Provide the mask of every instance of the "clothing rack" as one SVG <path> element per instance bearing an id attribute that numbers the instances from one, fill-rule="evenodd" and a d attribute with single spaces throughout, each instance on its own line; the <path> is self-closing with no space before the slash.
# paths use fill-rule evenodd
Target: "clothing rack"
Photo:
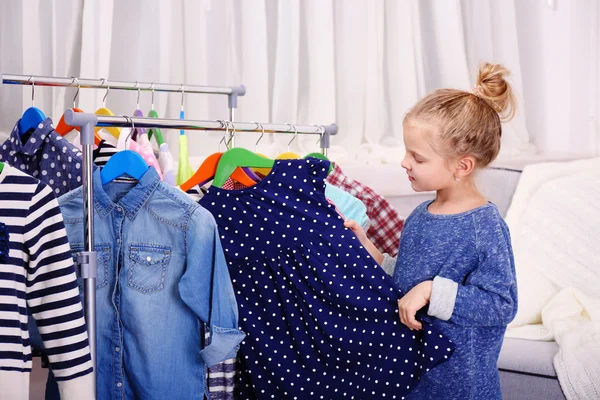
<path id="1" fill-rule="evenodd" d="M 121 116 L 103 116 L 87 113 L 76 113 L 69 109 L 65 113 L 65 122 L 70 125 L 83 127 L 91 124 L 92 128 L 95 126 L 104 127 L 154 128 L 171 129 L 213 131 L 230 131 L 232 137 L 239 132 L 277 133 L 299 135 L 320 135 L 320 146 L 322 154 L 326 156 L 330 143 L 330 136 L 337 134 L 338 128 L 336 124 L 324 125 L 303 125 L 281 124 L 250 122 L 235 122 L 219 120 L 191 120 L 148 118 Z"/>
<path id="2" fill-rule="evenodd" d="M 87 113 L 77 113 L 68 108 L 65 112 L 65 121 L 69 126 L 81 126 L 81 142 L 83 149 L 83 174 L 85 238 L 84 249 L 79 258 L 84 282 L 86 317 L 94 366 L 96 369 L 96 322 L 95 303 L 96 287 L 95 283 L 96 273 L 96 257 L 93 233 L 93 215 L 92 170 L 93 166 L 92 159 L 95 126 L 108 127 L 129 127 L 216 131 L 231 131 L 231 140 L 237 132 L 249 132 L 320 135 L 320 145 L 323 155 L 327 156 L 327 150 L 330 146 L 330 136 L 337 134 L 338 128 L 336 124 L 325 125 L 299 125 L 243 122 L 190 120 L 147 118 L 142 118 L 119 116 L 103 116 Z M 96 376 L 94 371 L 94 386 Z"/>
<path id="3" fill-rule="evenodd" d="M 93 195 L 92 186 L 94 132 L 92 123 L 81 124 L 82 164 L 83 208 L 84 220 L 84 250 L 78 254 L 77 260 L 84 283 L 84 311 L 88 332 L 91 355 L 94 371 L 92 375 L 94 391 L 96 391 L 96 293 L 97 257 L 94 244 L 93 213 Z M 244 85 L 229 87 L 167 84 L 161 83 L 110 81 L 106 79 L 95 79 L 39 76 L 33 75 L 1 74 L 3 84 L 62 87 L 86 88 L 169 92 L 182 94 L 182 103 L 184 93 L 228 95 L 229 121 L 234 120 L 238 96 L 245 96 L 246 90 Z M 76 118 L 68 119 L 65 115 L 65 120 L 69 125 L 74 126 L 79 124 L 68 122 L 80 120 Z M 145 125 L 141 123 L 137 126 L 154 127 L 159 128 L 163 125 L 151 124 Z M 101 117 L 93 123 L 111 123 L 107 121 Z M 228 141 L 233 143 L 233 134 Z M 77 114 L 69 109 L 71 114 Z"/>
<path id="4" fill-rule="evenodd" d="M 94 390 L 96 388 L 96 294 L 97 258 L 94 243 L 93 214 L 93 187 L 92 183 L 93 163 L 94 127 L 130 127 L 214 131 L 230 131 L 228 142 L 233 145 L 235 133 L 248 132 L 320 135 L 320 145 L 323 155 L 327 156 L 327 150 L 330 146 L 330 136 L 336 134 L 338 129 L 336 124 L 324 125 L 299 125 L 262 123 L 234 122 L 238 96 L 243 96 L 246 92 L 245 86 L 226 87 L 166 84 L 160 83 L 109 81 L 105 79 L 93 79 L 37 76 L 29 75 L 2 74 L 2 84 L 38 85 L 42 86 L 107 89 L 169 92 L 174 93 L 215 94 L 228 95 L 229 121 L 219 120 L 215 121 L 127 117 L 121 116 L 102 116 L 86 113 L 77 113 L 70 109 L 65 111 L 65 121 L 69 126 L 81 126 L 83 207 L 84 221 L 84 249 L 76 257 L 84 283 L 84 310 L 94 371 L 92 375 Z"/>
<path id="5" fill-rule="evenodd" d="M 228 95 L 229 121 L 234 120 L 238 97 L 246 95 L 246 89 L 244 85 L 227 87 L 213 86 L 203 86 L 195 85 L 155 83 L 153 82 L 110 81 L 106 79 L 93 79 L 69 77 L 53 77 L 30 75 L 6 74 L 2 74 L 2 84 L 31 85 L 61 87 L 86 88 L 107 89 L 142 91 L 153 91 L 185 94 L 189 93 L 194 94 L 203 94 Z"/>

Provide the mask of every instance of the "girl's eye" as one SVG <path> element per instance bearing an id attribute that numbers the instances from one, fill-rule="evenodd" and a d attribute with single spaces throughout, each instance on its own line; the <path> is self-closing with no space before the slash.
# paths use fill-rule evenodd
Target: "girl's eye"
<path id="1" fill-rule="evenodd" d="M 415 161 L 419 164 L 423 163 L 425 161 L 421 160 L 415 158 Z"/>

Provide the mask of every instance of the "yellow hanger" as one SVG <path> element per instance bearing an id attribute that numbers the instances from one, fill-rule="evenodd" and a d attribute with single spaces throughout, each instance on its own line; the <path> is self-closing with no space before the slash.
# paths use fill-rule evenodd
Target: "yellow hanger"
<path id="1" fill-rule="evenodd" d="M 110 89 L 110 88 L 107 84 L 107 90 L 103 98 L 102 108 L 98 109 L 95 113 L 96 115 L 105 116 L 114 116 L 114 113 L 109 109 L 105 107 L 106 103 L 106 98 Z M 115 127 L 96 127 L 95 130 L 96 133 L 103 129 L 104 129 L 117 139 L 121 132 L 121 128 Z M 102 81 L 102 85 L 108 82 L 103 77 Z"/>
<path id="2" fill-rule="evenodd" d="M 295 153 L 290 151 L 290 146 L 292 143 L 296 138 L 298 134 L 296 127 L 294 125 L 288 124 L 294 131 L 294 135 L 287 145 L 287 152 L 285 152 L 276 157 L 276 159 L 283 159 L 281 160 L 290 159 L 299 159 L 302 157 L 301 156 Z"/>
<path id="3" fill-rule="evenodd" d="M 296 153 L 287 151 L 289 152 L 285 152 L 277 156 L 276 159 L 286 160 L 289 159 L 299 159 L 302 157 Z"/>
<path id="4" fill-rule="evenodd" d="M 295 126 L 289 125 L 294 128 L 295 133 L 293 137 L 288 144 L 288 151 L 284 152 L 274 158 L 278 160 L 282 160 L 299 159 L 303 157 L 294 152 L 289 151 L 291 143 L 296 139 L 297 133 Z M 271 168 L 255 168 L 253 172 L 259 173 L 265 176 L 269 174 Z M 265 155 L 259 153 L 257 154 L 261 156 L 267 158 Z"/>

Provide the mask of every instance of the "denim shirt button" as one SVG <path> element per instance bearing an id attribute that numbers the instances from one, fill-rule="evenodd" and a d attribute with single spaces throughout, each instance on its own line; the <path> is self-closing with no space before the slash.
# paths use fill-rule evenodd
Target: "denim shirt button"
<path id="1" fill-rule="evenodd" d="M 120 352 L 120 347 L 116 347 L 115 350 L 115 352 Z"/>
<path id="2" fill-rule="evenodd" d="M 118 382 L 117 385 L 117 387 L 121 388 L 123 385 L 121 382 Z"/>
<path id="3" fill-rule="evenodd" d="M 118 206 L 117 209 L 118 212 L 123 212 L 123 208 L 120 206 Z"/>

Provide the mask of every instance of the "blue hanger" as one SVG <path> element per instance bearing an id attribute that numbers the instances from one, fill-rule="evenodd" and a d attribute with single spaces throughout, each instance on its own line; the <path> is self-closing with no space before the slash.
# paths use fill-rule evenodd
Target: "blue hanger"
<path id="1" fill-rule="evenodd" d="M 185 119 L 184 102 L 184 93 L 183 84 L 182 84 L 180 89 L 182 94 L 181 99 L 181 108 L 179 116 L 180 121 L 181 120 Z M 185 134 L 185 130 L 181 129 L 180 132 L 180 136 L 186 135 Z"/>
<path id="2" fill-rule="evenodd" d="M 140 154 L 130 150 L 124 150 L 112 155 L 100 173 L 102 185 L 112 181 L 120 176 L 127 175 L 139 181 L 144 174 L 148 171 L 149 167 Z M 132 122 L 132 131 L 135 129 Z"/>
<path id="3" fill-rule="evenodd" d="M 18 126 L 21 137 L 27 132 L 32 129 L 36 129 L 40 123 L 42 123 L 46 118 L 45 114 L 39 109 L 34 106 L 35 84 L 31 76 L 30 79 L 32 83 L 32 107 L 28 108 L 23 114 L 20 120 Z"/>
<path id="4" fill-rule="evenodd" d="M 103 185 L 123 175 L 127 175 L 137 180 L 140 180 L 150 167 L 146 163 L 142 157 L 136 152 L 129 150 L 123 150 L 113 155 L 102 169 L 100 174 L 102 183 Z"/>

